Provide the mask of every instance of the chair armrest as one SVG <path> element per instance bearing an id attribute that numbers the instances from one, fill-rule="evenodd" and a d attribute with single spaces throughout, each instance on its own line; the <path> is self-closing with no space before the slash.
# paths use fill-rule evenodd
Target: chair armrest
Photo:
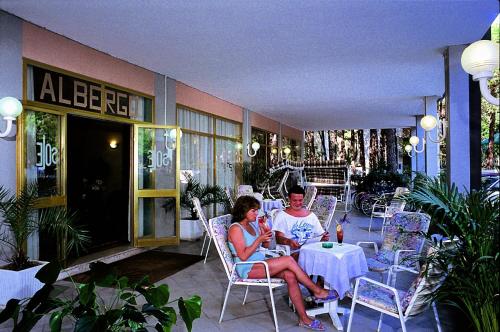
<path id="1" fill-rule="evenodd" d="M 286 250 L 280 248 L 272 249 L 261 248 L 259 251 L 270 256 L 277 257 L 287 255 L 286 252 Z"/>
<path id="2" fill-rule="evenodd" d="M 276 250 L 278 250 L 282 252 L 287 256 L 290 256 L 291 250 L 289 245 L 281 244 L 276 244 Z"/>
<path id="3" fill-rule="evenodd" d="M 360 246 L 360 244 L 373 244 L 375 252 L 376 253 L 378 253 L 378 247 L 376 243 L 371 241 L 361 241 L 356 243 L 357 246 Z"/>
<path id="4" fill-rule="evenodd" d="M 271 283 L 270 278 L 271 278 L 269 270 L 268 263 L 265 261 L 243 261 L 239 262 L 236 262 L 234 263 L 233 274 L 236 270 L 236 266 L 240 265 L 251 264 L 260 264 L 264 265 L 266 275 L 266 279 L 267 277 L 269 283 Z"/>
<path id="5" fill-rule="evenodd" d="M 419 271 L 415 270 L 416 269 L 409 268 L 405 266 L 397 265 L 392 265 L 389 270 L 389 274 L 390 273 L 393 271 L 404 271 L 409 272 L 415 274 L 419 274 Z"/>
<path id="6" fill-rule="evenodd" d="M 400 249 L 402 250 L 397 250 L 394 257 L 394 265 L 400 265 L 399 259 L 400 253 L 405 252 L 415 252 L 417 251 L 412 249 L 410 250 L 404 250 Z"/>

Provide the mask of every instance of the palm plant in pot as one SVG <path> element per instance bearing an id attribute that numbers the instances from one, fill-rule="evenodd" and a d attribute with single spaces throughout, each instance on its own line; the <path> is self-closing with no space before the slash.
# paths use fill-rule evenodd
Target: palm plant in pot
<path id="1" fill-rule="evenodd" d="M 435 254 L 428 258 L 428 261 L 446 272 L 447 277 L 441 287 L 431 295 L 442 303 L 454 305 L 464 313 L 472 330 L 483 332 L 499 332 L 498 318 L 500 313 L 500 286 L 498 282 L 500 278 L 499 224 L 500 208 L 498 196 L 493 196 L 485 190 L 481 190 L 461 193 L 455 185 L 449 186 L 436 178 L 420 177 L 414 184 L 414 190 L 408 195 L 407 200 L 432 216 L 432 223 L 428 234 L 437 233 L 449 239 L 453 239 L 450 245 L 444 246 L 438 241 L 434 241 L 433 245 L 439 247 Z"/>
<path id="2" fill-rule="evenodd" d="M 188 216 L 181 218 L 180 235 L 181 239 L 186 240 L 195 240 L 199 238 L 203 235 L 203 229 L 199 222 L 197 214 L 192 201 L 192 197 L 197 197 L 200 201 L 202 208 L 214 204 L 223 204 L 225 210 L 229 210 L 229 201 L 223 188 L 217 185 L 204 185 L 190 175 L 186 175 L 187 182 L 181 192 L 180 199 L 180 205 L 184 210 L 188 212 Z M 162 206 L 167 210 L 172 208 L 173 202 L 167 202 Z"/>
<path id="3" fill-rule="evenodd" d="M 4 305 L 9 298 L 22 298 L 30 296 L 43 285 L 34 278 L 35 273 L 47 262 L 30 260 L 25 249 L 29 237 L 39 231 L 46 231 L 57 238 L 63 245 L 58 247 L 58 255 L 60 260 L 65 261 L 68 252 L 74 249 L 79 252 L 89 240 L 86 231 L 73 226 L 75 215 L 69 212 L 63 207 L 37 209 L 38 189 L 37 184 L 29 184 L 24 187 L 18 195 L 12 194 L 2 186 L 0 186 L 0 241 L 5 249 L 7 265 L 0 266 L 0 305 Z M 23 281 L 31 281 L 30 285 L 22 284 Z"/>

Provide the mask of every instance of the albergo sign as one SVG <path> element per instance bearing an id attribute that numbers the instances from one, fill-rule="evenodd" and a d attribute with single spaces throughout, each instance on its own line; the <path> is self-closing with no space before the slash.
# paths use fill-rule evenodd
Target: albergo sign
<path id="1" fill-rule="evenodd" d="M 130 111 L 129 102 L 132 95 L 128 92 L 90 81 L 60 73 L 33 65 L 34 100 L 40 102 L 92 112 L 97 113 L 101 113 L 102 107 L 102 98 L 105 98 L 105 113 L 111 115 L 130 118 Z"/>

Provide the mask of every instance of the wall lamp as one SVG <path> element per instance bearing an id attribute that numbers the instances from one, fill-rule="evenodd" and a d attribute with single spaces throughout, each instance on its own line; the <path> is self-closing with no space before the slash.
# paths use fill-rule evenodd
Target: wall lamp
<path id="1" fill-rule="evenodd" d="M 286 146 L 288 147 L 283 148 L 281 152 L 280 152 L 282 160 L 283 159 L 288 159 L 289 155 L 290 155 L 291 151 L 290 147 Z"/>
<path id="2" fill-rule="evenodd" d="M 421 149 L 416 148 L 420 141 L 419 137 L 415 136 L 411 136 L 409 140 L 409 144 L 404 147 L 405 151 L 407 152 L 410 157 L 412 157 L 411 151 L 413 150 L 417 153 L 421 153 L 425 150 L 425 146 L 428 139 L 429 141 L 436 143 L 440 143 L 444 140 L 445 136 L 438 135 L 438 136 L 435 140 L 431 137 L 429 132 L 433 130 L 437 125 L 438 121 L 435 117 L 431 115 L 427 115 L 427 97 L 424 97 L 424 105 L 425 109 L 424 113 L 425 115 L 420 121 L 420 125 L 424 131 L 424 135 L 422 139 L 422 145 Z"/>
<path id="3" fill-rule="evenodd" d="M 23 110 L 22 104 L 18 99 L 11 97 L 5 97 L 0 100 L 0 115 L 3 119 L 7 121 L 7 126 L 5 131 L 0 133 L 0 138 L 6 137 L 9 135 L 12 129 L 13 122 L 17 116 L 19 116 Z"/>
<path id="4" fill-rule="evenodd" d="M 499 67 L 499 45 L 491 40 L 481 40 L 473 43 L 464 50 L 461 57 L 461 64 L 465 72 L 471 75 L 474 81 L 479 81 L 480 89 L 482 96 L 490 103 L 499 107 L 499 98 L 494 97 L 489 90 L 488 85 L 488 80 L 492 78 L 494 70 Z"/>
<path id="5" fill-rule="evenodd" d="M 254 141 L 252 144 L 248 143 L 247 146 L 247 153 L 249 157 L 254 157 L 257 153 L 260 147 L 260 144 L 258 142 Z M 250 147 L 253 151 L 253 155 L 250 151 Z"/>

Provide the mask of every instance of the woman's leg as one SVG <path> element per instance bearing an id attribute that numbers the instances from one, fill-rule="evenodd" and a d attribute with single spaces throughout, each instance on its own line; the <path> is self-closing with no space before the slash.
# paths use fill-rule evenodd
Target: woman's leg
<path id="1" fill-rule="evenodd" d="M 288 270 L 286 270 L 281 272 L 277 275 L 285 280 L 287 284 L 289 296 L 291 301 L 295 307 L 300 323 L 310 324 L 312 320 L 306 313 L 306 312 L 300 289 L 296 278 L 294 273 Z"/>
<path id="2" fill-rule="evenodd" d="M 304 285 L 306 287 L 313 292 L 314 296 L 319 298 L 323 298 L 328 295 L 328 291 L 318 286 L 314 283 L 312 281 L 292 257 L 288 256 L 282 256 L 284 257 L 271 258 L 266 260 L 267 264 L 268 263 L 270 275 L 279 277 L 279 274 L 287 270 L 293 273 L 297 281 Z M 248 275 L 249 278 L 265 278 L 265 270 L 263 265 L 259 264 L 254 264 L 251 270 Z"/>

